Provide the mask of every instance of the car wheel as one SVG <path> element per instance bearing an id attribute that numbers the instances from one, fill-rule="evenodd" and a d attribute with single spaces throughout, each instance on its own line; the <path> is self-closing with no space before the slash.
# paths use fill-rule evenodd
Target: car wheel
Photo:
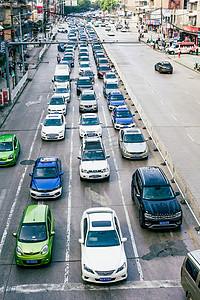
<path id="1" fill-rule="evenodd" d="M 139 213 L 139 223 L 141 228 L 145 228 L 144 217 L 143 213 L 140 208 Z"/>
<path id="2" fill-rule="evenodd" d="M 83 181 L 84 180 L 80 175 L 80 181 Z"/>
<path id="3" fill-rule="evenodd" d="M 171 54 L 174 55 L 176 53 L 173 51 L 171 51 Z"/>
<path id="4" fill-rule="evenodd" d="M 157 67 L 155 65 L 155 71 L 157 71 Z"/>
<path id="5" fill-rule="evenodd" d="M 169 73 L 172 74 L 174 72 L 172 71 Z"/>

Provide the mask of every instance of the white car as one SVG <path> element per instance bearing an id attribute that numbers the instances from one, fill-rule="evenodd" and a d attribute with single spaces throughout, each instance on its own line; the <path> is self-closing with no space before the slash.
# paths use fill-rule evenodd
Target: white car
<path id="1" fill-rule="evenodd" d="M 62 85 L 63 84 L 59 85 L 59 83 L 55 89 L 54 94 L 54 95 L 59 96 L 63 96 L 66 104 L 70 102 L 71 96 L 71 92 L 69 88 L 65 88 L 67 87 Z"/>
<path id="2" fill-rule="evenodd" d="M 42 127 L 41 132 L 41 138 L 44 140 L 57 140 L 64 139 L 65 137 L 65 119 L 63 115 L 61 114 L 50 114 L 48 115 L 47 115 L 44 121 L 44 123 L 41 123 Z"/>
<path id="3" fill-rule="evenodd" d="M 85 179 L 90 180 L 97 179 L 108 179 L 110 175 L 110 168 L 107 159 L 110 157 L 105 155 L 105 151 L 100 137 L 91 137 L 85 136 L 87 137 L 83 137 L 80 152 L 80 156 L 79 154 L 78 159 L 80 159 L 80 167 L 79 165 L 80 178 L 81 180 Z"/>
<path id="4" fill-rule="evenodd" d="M 104 74 L 103 79 L 103 81 L 104 85 L 107 81 L 111 82 L 112 80 L 113 83 L 117 83 L 118 85 L 118 80 L 116 74 L 113 72 L 108 72 Z"/>
<path id="5" fill-rule="evenodd" d="M 124 248 L 124 243 L 128 239 L 122 236 L 119 220 L 114 210 L 106 207 L 97 207 L 88 209 L 83 213 L 81 221 L 81 237 L 79 241 L 81 245 L 81 255 L 82 279 L 85 281 L 102 284 L 103 283 L 109 283 L 124 280 L 127 278 L 127 260 Z"/>
<path id="6" fill-rule="evenodd" d="M 81 138 L 85 136 L 102 136 L 102 129 L 101 124 L 99 120 L 98 115 L 95 113 L 85 113 L 80 116 L 79 123 L 79 133 Z"/>
<path id="7" fill-rule="evenodd" d="M 138 128 L 124 128 L 119 131 L 118 143 L 123 157 L 125 158 L 132 159 L 143 159 L 148 157 L 148 145 L 141 132 Z"/>
<path id="8" fill-rule="evenodd" d="M 47 108 L 49 114 L 57 113 L 66 115 L 67 106 L 66 105 L 65 100 L 63 96 L 59 96 L 53 95 L 49 103 L 48 108 L 48 110 Z"/>
<path id="9" fill-rule="evenodd" d="M 115 36 L 115 32 L 112 30 L 110 31 L 109 31 L 107 35 L 110 36 Z"/>
<path id="10" fill-rule="evenodd" d="M 87 62 L 82 62 L 81 64 L 80 62 L 79 69 L 79 74 L 82 75 L 84 71 L 91 71 L 91 67 L 89 63 Z"/>

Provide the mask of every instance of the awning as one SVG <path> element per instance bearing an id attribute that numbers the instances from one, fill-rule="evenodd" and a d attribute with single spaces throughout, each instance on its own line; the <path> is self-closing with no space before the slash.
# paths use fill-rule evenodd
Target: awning
<path id="1" fill-rule="evenodd" d="M 188 17 L 193 17 L 197 16 L 197 12 L 192 12 L 188 14 L 190 16 Z"/>

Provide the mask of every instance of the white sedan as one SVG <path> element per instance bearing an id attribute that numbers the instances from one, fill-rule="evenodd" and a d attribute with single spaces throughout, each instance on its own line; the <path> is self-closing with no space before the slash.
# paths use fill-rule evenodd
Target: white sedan
<path id="1" fill-rule="evenodd" d="M 102 136 L 102 129 L 101 124 L 99 120 L 98 115 L 95 113 L 85 113 L 80 116 L 79 122 L 80 128 L 79 126 L 79 131 L 80 137 L 86 136 Z"/>
<path id="2" fill-rule="evenodd" d="M 41 138 L 44 140 L 57 140 L 64 139 L 65 137 L 65 119 L 63 115 L 61 114 L 50 114 L 48 115 L 47 115 L 44 121 L 44 123 L 41 123 L 42 127 L 41 132 Z"/>
<path id="3" fill-rule="evenodd" d="M 91 67 L 89 63 L 90 62 L 82 62 L 81 64 L 80 62 L 79 69 L 79 74 L 82 75 L 84 71 L 91 71 Z"/>
<path id="4" fill-rule="evenodd" d="M 127 239 L 122 236 L 119 221 L 116 214 L 112 209 L 104 207 L 98 207 L 96 208 L 91 208 L 84 211 L 81 221 L 81 239 L 79 239 L 81 246 L 81 255 L 82 277 L 83 280 L 95 283 L 109 283 L 124 280 L 127 278 L 127 260 L 124 248 L 124 243 Z"/>

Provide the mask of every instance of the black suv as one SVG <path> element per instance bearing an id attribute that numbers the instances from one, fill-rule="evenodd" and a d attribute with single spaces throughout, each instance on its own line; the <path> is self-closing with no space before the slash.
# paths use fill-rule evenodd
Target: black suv
<path id="1" fill-rule="evenodd" d="M 135 203 L 136 207 L 139 212 L 139 220 L 141 228 L 174 228 L 179 227 L 182 223 L 182 211 L 179 203 L 176 197 L 181 193 L 177 192 L 174 192 L 166 176 L 162 170 L 158 167 L 141 167 L 136 170 L 132 177 L 131 190 L 132 199 Z"/>

